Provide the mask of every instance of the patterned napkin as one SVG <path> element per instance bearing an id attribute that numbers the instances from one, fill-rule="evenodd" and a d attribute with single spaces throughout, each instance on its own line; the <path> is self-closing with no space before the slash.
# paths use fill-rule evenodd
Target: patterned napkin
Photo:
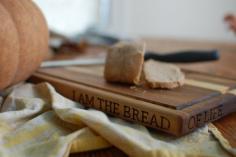
<path id="1" fill-rule="evenodd" d="M 102 112 L 95 110 L 85 110 L 83 106 L 68 99 L 58 94 L 50 84 L 44 83 L 38 85 L 26 84 L 14 88 L 10 94 L 0 99 L 1 108 L 0 119 L 0 157 L 67 157 L 71 153 L 82 152 L 106 148 L 115 146 L 130 156 L 139 157 L 205 157 L 221 157 L 236 156 L 236 150 L 230 146 L 227 140 L 222 137 L 220 132 L 211 124 L 183 137 L 177 138 L 160 133 L 156 131 L 151 131 L 140 125 L 129 123 L 119 119 L 109 117 Z"/>

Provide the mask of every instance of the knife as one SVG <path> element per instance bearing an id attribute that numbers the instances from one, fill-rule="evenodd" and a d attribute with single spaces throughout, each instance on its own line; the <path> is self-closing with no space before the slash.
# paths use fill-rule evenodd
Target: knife
<path id="1" fill-rule="evenodd" d="M 159 54 L 155 52 L 146 52 L 144 58 L 146 60 L 147 60 L 151 59 L 166 62 L 181 63 L 200 62 L 205 61 L 209 61 L 218 60 L 219 58 L 219 54 L 218 50 L 201 51 L 193 50 L 189 50 L 191 51 L 186 51 L 176 52 L 164 54 Z M 44 61 L 41 65 L 41 68 L 58 67 L 72 66 L 81 65 L 95 65 L 104 64 L 105 62 L 105 58 L 87 58 L 89 59 L 84 58 L 83 59 L 69 60 L 48 61 Z"/>
<path id="2" fill-rule="evenodd" d="M 191 50 L 187 51 L 183 51 L 170 53 L 160 54 L 153 52 L 147 52 L 145 55 L 145 60 L 147 60 L 152 59 L 161 61 L 166 62 L 184 63 L 197 62 L 209 61 L 218 60 L 220 56 L 218 50 Z"/>

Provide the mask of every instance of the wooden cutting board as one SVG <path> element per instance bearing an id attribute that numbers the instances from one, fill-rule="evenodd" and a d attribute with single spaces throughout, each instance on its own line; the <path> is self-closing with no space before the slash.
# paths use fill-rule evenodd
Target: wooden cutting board
<path id="1" fill-rule="evenodd" d="M 56 68 L 46 68 L 38 70 L 38 72 L 33 75 L 30 81 L 34 83 L 45 82 L 45 81 L 51 83 L 56 89 L 60 93 L 66 97 L 78 102 L 86 106 L 101 110 L 111 115 L 135 122 L 178 136 L 188 133 L 210 121 L 214 121 L 232 112 L 236 111 L 236 105 L 233 105 L 233 101 L 236 101 L 236 81 L 224 78 L 192 72 L 185 71 L 186 79 L 186 84 L 182 87 L 171 90 L 150 89 L 150 88 L 143 86 L 136 86 L 124 84 L 107 83 L 103 76 L 104 67 L 101 65 L 99 66 L 87 66 Z"/>

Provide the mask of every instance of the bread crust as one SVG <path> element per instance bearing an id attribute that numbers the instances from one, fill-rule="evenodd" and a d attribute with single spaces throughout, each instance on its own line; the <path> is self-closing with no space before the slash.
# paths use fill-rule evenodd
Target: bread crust
<path id="1" fill-rule="evenodd" d="M 145 48 L 144 44 L 138 43 L 121 42 L 117 44 L 110 48 L 109 48 L 106 60 L 105 68 L 104 73 L 105 79 L 109 82 L 118 82 L 132 84 L 139 84 L 142 71 L 142 69 L 144 61 L 144 54 Z"/>

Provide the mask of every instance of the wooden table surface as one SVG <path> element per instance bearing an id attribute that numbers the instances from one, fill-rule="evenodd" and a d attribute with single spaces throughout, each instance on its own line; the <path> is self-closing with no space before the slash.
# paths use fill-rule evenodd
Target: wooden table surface
<path id="1" fill-rule="evenodd" d="M 148 38 L 143 40 L 145 40 L 147 44 L 147 49 L 159 52 L 171 52 L 180 50 L 201 49 L 219 49 L 221 57 L 219 61 L 207 62 L 202 63 L 180 64 L 178 65 L 182 68 L 192 71 L 196 71 L 202 73 L 206 73 L 211 75 L 215 75 L 225 77 L 236 81 L 236 43 L 209 42 L 197 41 L 185 41 L 166 39 L 152 39 Z M 217 128 L 221 131 L 223 135 L 230 143 L 232 147 L 236 148 L 236 112 L 235 112 L 221 119 L 214 122 Z M 100 156 L 107 157 L 125 157 L 126 155 L 121 151 L 114 147 L 107 149 L 75 154 L 71 154 L 70 157 L 102 157 Z M 96 49 L 91 49 L 93 52 Z M 236 106 L 236 101 L 235 104 Z"/>

